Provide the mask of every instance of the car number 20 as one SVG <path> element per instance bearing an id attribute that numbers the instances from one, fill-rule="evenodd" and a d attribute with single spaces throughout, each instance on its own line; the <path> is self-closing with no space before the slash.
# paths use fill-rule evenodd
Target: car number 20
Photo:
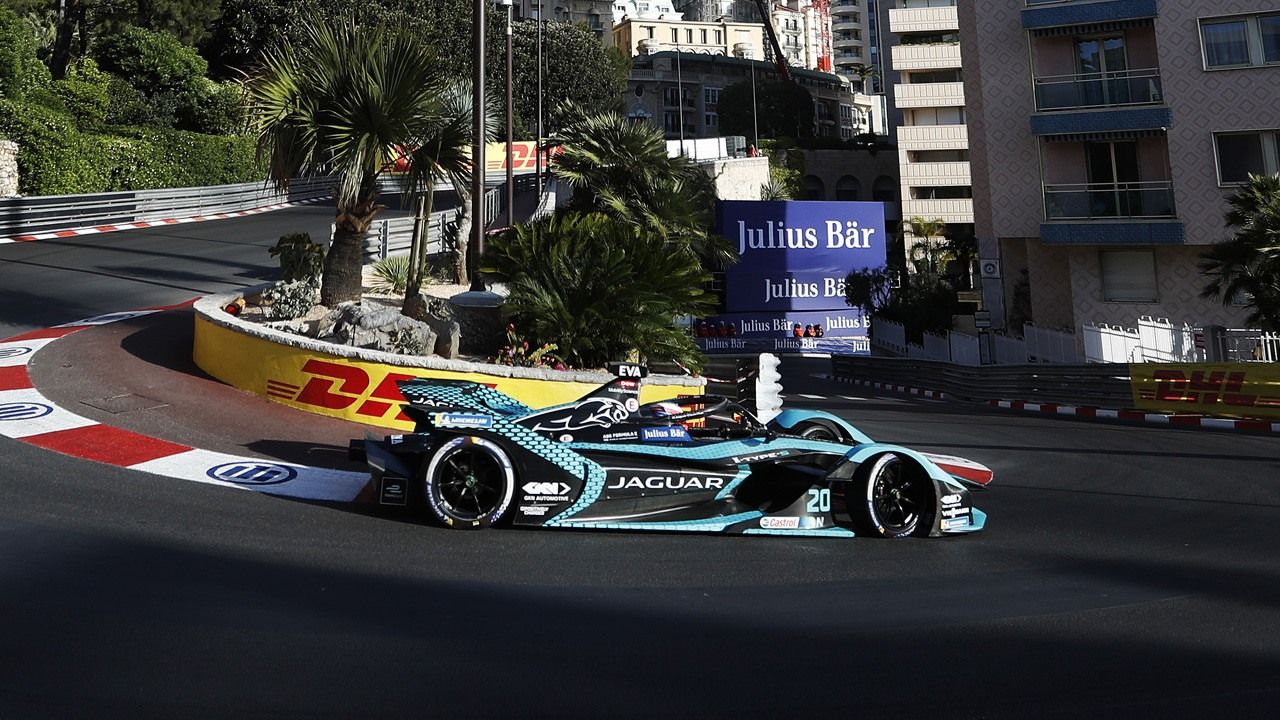
<path id="1" fill-rule="evenodd" d="M 831 510 L 830 489 L 823 489 L 811 489 L 807 491 L 809 496 L 806 508 L 806 512 L 811 513 L 824 513 Z"/>

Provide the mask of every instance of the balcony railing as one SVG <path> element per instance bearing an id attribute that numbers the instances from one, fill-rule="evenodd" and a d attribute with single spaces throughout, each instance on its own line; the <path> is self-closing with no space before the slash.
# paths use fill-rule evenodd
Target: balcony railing
<path id="1" fill-rule="evenodd" d="M 1161 79 L 1158 67 L 1127 71 L 1039 77 L 1034 79 L 1036 107 L 1037 111 L 1045 111 L 1154 104 L 1163 102 Z"/>
<path id="2" fill-rule="evenodd" d="M 1145 181 L 1147 182 L 1046 185 L 1044 191 L 1046 220 L 1078 220 L 1132 218 L 1171 218 L 1175 216 L 1172 183 L 1168 181 Z"/>

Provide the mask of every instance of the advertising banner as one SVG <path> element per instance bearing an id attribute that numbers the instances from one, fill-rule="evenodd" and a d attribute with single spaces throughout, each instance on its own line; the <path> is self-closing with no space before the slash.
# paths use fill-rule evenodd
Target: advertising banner
<path id="1" fill-rule="evenodd" d="M 725 269 L 725 313 L 693 328 L 699 344 L 708 353 L 800 351 L 847 354 L 868 354 L 867 323 L 860 310 L 848 306 L 845 299 L 845 277 L 854 270 L 881 267 L 887 262 L 883 203 L 865 202 L 727 201 L 718 204 L 718 231 L 735 245 L 742 260 Z"/>
<path id="2" fill-rule="evenodd" d="M 1221 363 L 1209 364 L 1150 363 L 1129 365 L 1134 402 L 1137 409 L 1179 413 L 1248 417 L 1280 420 L 1280 366 L 1264 363 Z"/>

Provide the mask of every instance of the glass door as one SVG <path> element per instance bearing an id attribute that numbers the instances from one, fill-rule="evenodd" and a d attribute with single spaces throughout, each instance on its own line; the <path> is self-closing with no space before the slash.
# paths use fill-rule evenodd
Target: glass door
<path id="1" fill-rule="evenodd" d="M 1139 181 L 1137 145 L 1135 141 L 1115 142 L 1087 142 L 1085 146 L 1091 217 L 1132 217 L 1136 212 L 1140 212 L 1141 192 L 1137 185 Z"/>
<path id="2" fill-rule="evenodd" d="M 1124 78 L 1128 68 L 1125 40 L 1122 35 L 1076 38 L 1077 60 L 1077 69 L 1081 84 L 1082 106 L 1100 106 L 1129 103 L 1128 81 Z"/>

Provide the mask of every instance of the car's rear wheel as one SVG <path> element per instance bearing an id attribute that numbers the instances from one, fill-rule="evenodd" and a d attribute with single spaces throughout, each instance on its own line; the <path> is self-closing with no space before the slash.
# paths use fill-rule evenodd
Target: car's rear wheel
<path id="1" fill-rule="evenodd" d="M 826 424 L 815 422 L 802 422 L 794 430 L 795 434 L 805 439 L 836 442 L 840 442 L 842 438 L 838 432 Z"/>
<path id="2" fill-rule="evenodd" d="M 505 519 L 511 507 L 516 481 L 513 465 L 504 450 L 493 441 L 473 436 L 459 436 L 444 442 L 433 454 L 422 475 L 428 508 L 433 516 L 448 527 L 464 529 L 477 529 L 491 526 Z"/>
<path id="3" fill-rule="evenodd" d="M 861 474 L 864 483 L 862 501 L 859 516 L 863 532 L 877 537 L 896 538 L 927 533 L 929 529 L 927 523 L 931 507 L 932 483 L 917 467 L 898 455 L 884 454 L 874 459 L 866 472 Z"/>

